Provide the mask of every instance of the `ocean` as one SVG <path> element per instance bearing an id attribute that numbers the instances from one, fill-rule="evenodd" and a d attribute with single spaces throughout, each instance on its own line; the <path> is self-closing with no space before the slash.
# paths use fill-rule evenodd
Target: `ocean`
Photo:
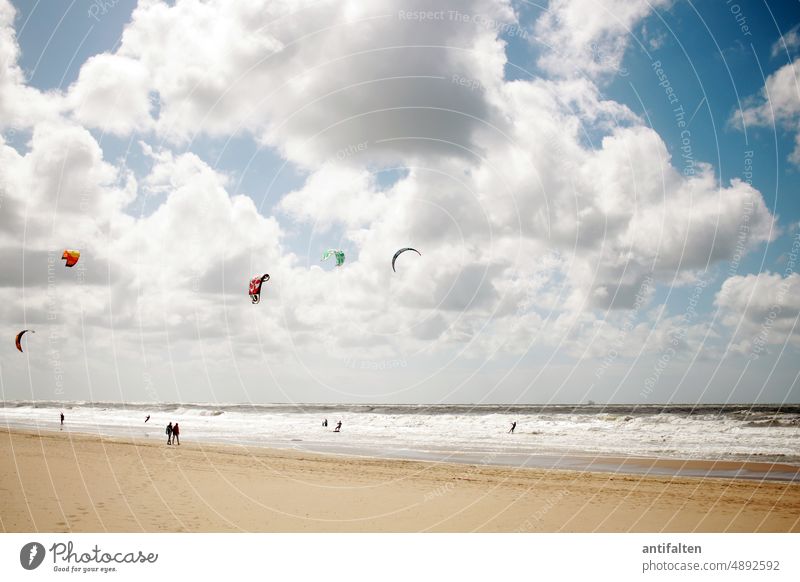
<path id="1" fill-rule="evenodd" d="M 168 422 L 180 422 L 183 443 L 219 443 L 371 457 L 581 470 L 620 471 L 622 461 L 639 458 L 686 461 L 697 460 L 779 463 L 782 467 L 770 472 L 728 468 L 708 471 L 689 464 L 668 469 L 647 463 L 625 464 L 625 472 L 793 480 L 800 480 L 800 405 L 428 405 L 136 403 L 105 402 L 5 401 L 0 408 L 0 426 L 32 430 L 60 430 L 59 410 L 66 415 L 64 431 L 166 441 L 165 427 Z M 342 422 L 341 433 L 332 432 L 338 420 Z M 517 422 L 513 435 L 508 432 L 512 422 Z M 328 428 L 321 426 L 327 417 Z"/>

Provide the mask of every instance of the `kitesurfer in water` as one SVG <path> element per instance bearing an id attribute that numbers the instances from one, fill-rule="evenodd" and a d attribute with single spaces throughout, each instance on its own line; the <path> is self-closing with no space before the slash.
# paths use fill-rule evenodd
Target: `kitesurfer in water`
<path id="1" fill-rule="evenodd" d="M 342 425 L 342 421 L 338 421 L 336 426 L 334 430 L 334 432 L 340 432 L 341 427 Z"/>
<path id="2" fill-rule="evenodd" d="M 327 419 L 324 419 L 322 425 L 323 427 L 327 427 L 328 426 L 328 422 Z"/>
<path id="3" fill-rule="evenodd" d="M 147 416 L 144 422 L 145 422 L 145 423 L 149 421 L 150 417 L 150 415 L 147 415 Z"/>
<path id="4" fill-rule="evenodd" d="M 508 432 L 512 434 L 513 434 L 517 423 L 515 421 L 513 422 L 512 422 L 510 430 Z"/>

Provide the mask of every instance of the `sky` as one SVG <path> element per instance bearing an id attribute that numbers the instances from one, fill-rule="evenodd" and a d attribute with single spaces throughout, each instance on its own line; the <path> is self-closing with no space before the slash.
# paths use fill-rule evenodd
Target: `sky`
<path id="1" fill-rule="evenodd" d="M 68 2 L 0 0 L 0 311 L 8 342 L 0 355 L 2 399 L 210 402 L 505 403 L 799 403 L 800 293 L 800 6 L 794 2 L 735 1 L 699 3 L 665 0 L 553 0 L 545 4 L 510 0 L 307 0 L 258 0 L 234 4 L 220 0 L 72 0 Z M 257 306 L 246 294 L 250 278 L 270 273 Z M 346 252 L 344 266 L 319 260 L 331 248 Z M 65 268 L 62 250 L 80 249 L 79 265 Z M 20 354 L 11 341 L 21 329 L 30 329 Z M 391 258 L 403 246 L 420 250 L 401 255 L 393 272 Z"/>

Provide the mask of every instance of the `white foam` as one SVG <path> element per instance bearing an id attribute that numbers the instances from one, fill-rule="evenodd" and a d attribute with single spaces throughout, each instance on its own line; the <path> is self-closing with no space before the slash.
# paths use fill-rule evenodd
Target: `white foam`
<path id="1" fill-rule="evenodd" d="M 222 410 L 218 407 L 180 407 L 173 410 L 149 412 L 146 406 L 105 408 L 74 404 L 64 408 L 67 431 L 114 436 L 130 436 L 149 439 L 166 439 L 164 428 L 167 422 L 180 422 L 182 440 L 237 443 L 316 450 L 349 449 L 393 456 L 415 456 L 402 452 L 476 453 L 501 451 L 503 455 L 574 454 L 626 455 L 691 459 L 766 459 L 800 463 L 800 425 L 787 422 L 780 426 L 751 426 L 748 417 L 734 418 L 730 415 L 668 414 L 627 415 L 623 414 L 513 414 L 493 413 L 479 414 L 427 413 L 381 414 L 349 411 L 327 412 L 329 427 L 322 428 L 322 413 L 285 410 Z M 59 430 L 59 409 L 17 406 L 0 408 L 0 424 L 18 428 Z M 342 432 L 337 434 L 332 431 L 339 419 L 343 422 Z M 515 434 L 507 434 L 512 420 L 517 422 Z M 146 414 L 152 414 L 148 423 L 143 422 Z"/>

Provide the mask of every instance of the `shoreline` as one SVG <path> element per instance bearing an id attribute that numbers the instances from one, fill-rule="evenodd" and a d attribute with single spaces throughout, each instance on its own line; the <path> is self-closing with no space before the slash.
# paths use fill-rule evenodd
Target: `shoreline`
<path id="1" fill-rule="evenodd" d="M 135 439 L 56 432 L 19 431 L 0 429 L 0 447 L 3 451 L 0 484 L 0 524 L 5 532 L 237 532 L 346 532 L 488 531 L 505 532 L 800 532 L 800 484 L 789 482 L 621 474 L 350 457 L 257 447 L 188 443 L 173 447 Z"/>
<path id="2" fill-rule="evenodd" d="M 646 476 L 651 475 L 664 477 L 737 479 L 800 483 L 800 463 L 794 459 L 786 460 L 728 458 L 724 459 L 636 455 L 627 455 L 619 453 L 596 453 L 589 451 L 561 451 L 544 450 L 540 453 L 528 453 L 511 450 L 449 450 L 383 449 L 360 444 L 333 443 L 309 440 L 294 439 L 285 442 L 246 440 L 235 442 L 211 437 L 191 441 L 197 446 L 212 447 L 230 447 L 269 451 L 295 452 L 301 454 L 370 460 L 399 461 L 413 461 L 426 463 L 487 466 L 514 469 L 530 469 Z M 126 434 L 101 434 L 76 430 L 57 430 L 53 427 L 39 428 L 30 426 L 5 424 L 0 429 L 19 433 L 42 434 L 65 434 L 110 440 L 131 441 L 158 447 L 163 437 L 147 438 Z"/>
<path id="3" fill-rule="evenodd" d="M 194 442 L 242 445 L 351 456 L 571 470 L 664 475 L 800 481 L 800 450 L 797 446 L 797 429 L 800 425 L 800 406 L 779 413 L 775 407 L 754 414 L 735 406 L 720 414 L 663 413 L 663 406 L 634 415 L 622 414 L 627 405 L 614 414 L 574 413 L 557 407 L 545 414 L 523 414 L 528 405 L 509 413 L 508 405 L 481 407 L 480 412 L 469 415 L 462 405 L 447 405 L 422 413 L 419 405 L 345 405 L 313 411 L 298 411 L 297 406 L 251 405 L 164 404 L 141 407 L 128 404 L 73 403 L 65 409 L 52 407 L 54 402 L 34 403 L 18 401 L 0 410 L 0 424 L 16 430 L 59 430 L 58 412 L 66 412 L 67 421 L 62 430 L 117 437 L 161 440 L 167 421 L 180 422 Z M 343 434 L 336 434 L 321 425 L 323 418 L 344 422 Z M 696 460 L 714 461 L 704 467 L 694 464 Z M 518 422 L 515 434 L 510 434 L 509 425 Z M 142 421 L 150 415 L 152 419 L 149 424 Z"/>

